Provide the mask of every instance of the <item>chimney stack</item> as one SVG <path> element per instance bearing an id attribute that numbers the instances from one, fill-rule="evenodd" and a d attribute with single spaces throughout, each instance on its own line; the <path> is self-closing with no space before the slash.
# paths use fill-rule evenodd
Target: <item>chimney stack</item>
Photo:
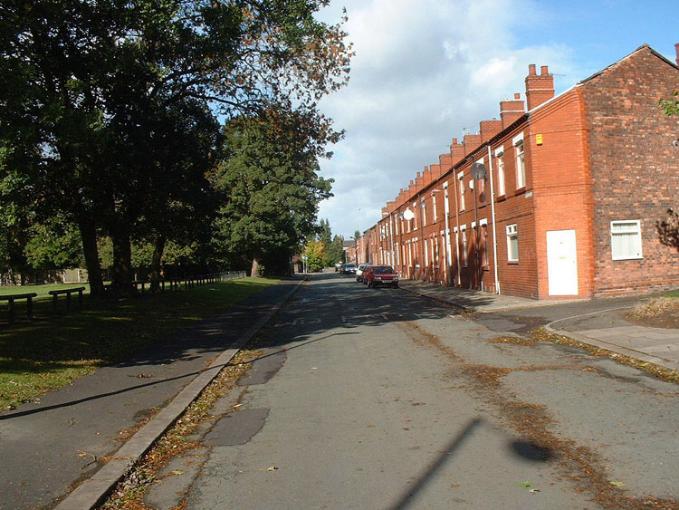
<path id="1" fill-rule="evenodd" d="M 499 120 L 493 119 L 491 120 L 484 120 L 480 122 L 480 133 L 482 142 L 486 142 L 502 130 L 502 122 Z"/>
<path id="2" fill-rule="evenodd" d="M 464 150 L 464 146 L 458 142 L 458 138 L 453 138 L 451 144 L 452 166 L 463 159 L 465 155 Z"/>
<path id="3" fill-rule="evenodd" d="M 528 76 L 525 78 L 527 105 L 529 111 L 550 99 L 554 97 L 554 83 L 553 76 L 549 73 L 548 66 L 544 65 L 540 67 L 540 75 L 536 75 L 536 68 L 535 64 L 530 64 Z"/>
<path id="4" fill-rule="evenodd" d="M 514 93 L 514 97 L 513 100 L 505 100 L 500 102 L 500 115 L 503 129 L 510 125 L 524 114 L 524 103 L 520 98 L 520 93 Z"/>

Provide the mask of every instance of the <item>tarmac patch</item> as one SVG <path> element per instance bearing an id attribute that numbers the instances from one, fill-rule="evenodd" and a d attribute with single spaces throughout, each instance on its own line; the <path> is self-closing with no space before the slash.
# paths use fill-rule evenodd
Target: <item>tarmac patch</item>
<path id="1" fill-rule="evenodd" d="M 269 414 L 269 408 L 259 408 L 257 409 L 246 409 L 228 415 L 221 419 L 204 438 L 204 444 L 210 447 L 221 446 L 234 446 L 247 444 L 263 427 Z"/>
<path id="2" fill-rule="evenodd" d="M 264 384 L 268 382 L 281 368 L 287 359 L 287 354 L 283 351 L 271 351 L 252 361 L 250 370 L 236 382 L 240 386 L 246 386 Z"/>

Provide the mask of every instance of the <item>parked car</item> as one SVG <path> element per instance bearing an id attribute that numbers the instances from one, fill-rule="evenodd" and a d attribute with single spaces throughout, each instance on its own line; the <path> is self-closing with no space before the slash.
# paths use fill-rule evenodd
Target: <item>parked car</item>
<path id="1" fill-rule="evenodd" d="M 357 270 L 356 264 L 352 263 L 348 263 L 343 265 L 342 270 L 342 274 L 356 274 L 356 268 Z"/>
<path id="2" fill-rule="evenodd" d="M 391 266 L 371 266 L 364 271 L 362 276 L 364 284 L 371 288 L 377 286 L 388 285 L 394 288 L 398 287 L 399 278 L 398 275 Z"/>
<path id="3" fill-rule="evenodd" d="M 356 281 L 359 282 L 363 282 L 363 278 L 362 276 L 365 270 L 371 266 L 368 264 L 359 264 L 356 270 Z"/>

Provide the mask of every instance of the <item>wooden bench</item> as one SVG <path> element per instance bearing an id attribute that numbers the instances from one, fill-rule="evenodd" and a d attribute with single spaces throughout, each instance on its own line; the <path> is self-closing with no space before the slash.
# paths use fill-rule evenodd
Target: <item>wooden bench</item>
<path id="1" fill-rule="evenodd" d="M 58 295 L 66 294 L 66 308 L 67 312 L 70 311 L 71 303 L 71 294 L 78 292 L 78 303 L 80 308 L 82 308 L 83 302 L 83 292 L 85 289 L 85 287 L 78 287 L 74 288 L 48 291 L 48 294 L 52 296 L 53 310 L 55 313 L 57 310 Z"/>
<path id="2" fill-rule="evenodd" d="M 15 311 L 14 302 L 18 300 L 27 299 L 27 316 L 30 321 L 33 317 L 33 304 L 32 299 L 37 296 L 37 293 L 24 293 L 22 294 L 17 294 L 0 296 L 0 301 L 8 301 L 8 323 L 13 324 L 15 320 Z"/>

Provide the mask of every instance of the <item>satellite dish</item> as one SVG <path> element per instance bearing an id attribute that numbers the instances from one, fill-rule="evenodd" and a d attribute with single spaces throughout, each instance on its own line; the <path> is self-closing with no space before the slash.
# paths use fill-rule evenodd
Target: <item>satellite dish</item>
<path id="1" fill-rule="evenodd" d="M 409 208 L 407 208 L 403 213 L 403 218 L 408 221 L 412 220 L 415 216 L 413 211 Z"/>

